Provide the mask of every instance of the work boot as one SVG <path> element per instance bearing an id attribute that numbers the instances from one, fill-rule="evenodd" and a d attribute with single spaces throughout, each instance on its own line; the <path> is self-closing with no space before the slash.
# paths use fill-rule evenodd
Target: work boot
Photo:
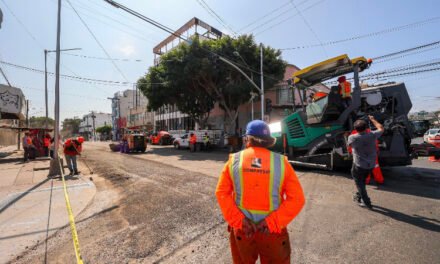
<path id="1" fill-rule="evenodd" d="M 77 170 L 75 170 L 73 175 L 79 175 L 81 173 Z"/>
<path id="2" fill-rule="evenodd" d="M 358 204 L 360 207 L 367 208 L 370 210 L 372 210 L 373 207 L 372 207 L 371 203 L 365 203 L 361 200 L 362 201 L 358 202 Z"/>
<path id="3" fill-rule="evenodd" d="M 69 169 L 69 173 L 68 176 L 73 176 L 74 174 L 73 170 Z"/>

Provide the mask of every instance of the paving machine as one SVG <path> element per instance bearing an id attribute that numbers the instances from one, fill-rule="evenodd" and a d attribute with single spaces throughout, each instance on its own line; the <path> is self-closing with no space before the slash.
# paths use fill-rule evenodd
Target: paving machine
<path id="1" fill-rule="evenodd" d="M 281 122 L 280 130 L 272 135 L 278 138 L 276 147 L 277 151 L 285 153 L 293 165 L 333 170 L 339 167 L 350 167 L 352 162 L 352 156 L 347 150 L 346 140 L 353 129 L 353 124 L 355 120 L 362 118 L 369 122 L 368 115 L 374 116 L 378 121 L 384 125 L 385 130 L 383 136 L 379 140 L 379 162 L 381 166 L 401 166 L 410 165 L 413 157 L 410 146 L 413 130 L 407 117 L 412 105 L 404 83 L 390 83 L 382 85 L 360 88 L 359 73 L 368 68 L 372 62 L 363 57 L 351 59 L 346 55 L 342 55 L 316 64 L 294 73 L 291 84 L 295 90 L 302 91 L 316 87 L 322 87 L 324 81 L 343 75 L 353 73 L 352 103 L 347 107 L 343 105 L 338 85 L 331 86 L 326 96 L 315 97 L 306 105 L 305 92 L 302 97 L 303 108 L 284 118 Z M 297 93 L 301 96 L 301 92 Z"/>

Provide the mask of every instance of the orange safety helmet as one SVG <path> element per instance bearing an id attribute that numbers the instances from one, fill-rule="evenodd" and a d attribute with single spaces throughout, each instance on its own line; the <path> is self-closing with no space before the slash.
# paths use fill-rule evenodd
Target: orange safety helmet
<path id="1" fill-rule="evenodd" d="M 79 143 L 83 143 L 84 142 L 84 138 L 82 136 L 78 136 L 80 137 L 77 137 L 77 140 Z"/>

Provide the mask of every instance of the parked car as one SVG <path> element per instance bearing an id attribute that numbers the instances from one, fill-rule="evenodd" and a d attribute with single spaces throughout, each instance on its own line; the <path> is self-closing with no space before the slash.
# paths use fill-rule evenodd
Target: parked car
<path id="1" fill-rule="evenodd" d="M 430 129 L 425 133 L 423 138 L 425 143 L 438 144 L 440 144 L 440 129 L 436 128 L 432 129 Z"/>
<path id="2" fill-rule="evenodd" d="M 189 148 L 189 134 L 184 134 L 183 136 L 175 138 L 173 144 L 175 148 L 175 149 L 188 148 Z"/>
<path id="3" fill-rule="evenodd" d="M 169 145 L 173 143 L 172 138 L 170 134 L 166 131 L 160 131 L 157 133 L 153 133 L 155 134 L 150 135 L 150 143 L 154 145 Z"/>
<path id="4" fill-rule="evenodd" d="M 430 122 L 427 120 L 414 120 L 416 121 L 411 121 L 412 126 L 413 124 L 414 135 L 419 137 L 424 135 L 429 129 L 430 125 Z"/>
<path id="5" fill-rule="evenodd" d="M 412 144 L 411 146 L 412 152 L 416 154 L 418 156 L 435 156 L 435 158 L 440 158 L 440 148 L 438 148 L 435 146 L 429 143 L 423 143 L 421 144 Z"/>

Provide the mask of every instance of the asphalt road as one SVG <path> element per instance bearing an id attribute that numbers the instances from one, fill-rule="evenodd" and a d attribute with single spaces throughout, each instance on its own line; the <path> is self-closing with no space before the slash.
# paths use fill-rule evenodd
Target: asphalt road
<path id="1" fill-rule="evenodd" d="M 214 192 L 220 170 L 228 155 L 223 152 L 201 153 L 192 154 L 184 150 L 174 150 L 169 147 L 149 147 L 148 153 L 129 155 L 110 152 L 107 145 L 102 143 L 87 143 L 85 149 L 86 160 L 97 175 L 93 178 L 98 190 L 93 203 L 76 219 L 84 263 L 231 263 L 226 227 L 215 199 Z M 292 260 L 296 263 L 439 263 L 440 256 L 440 164 L 430 164 L 426 159 L 419 159 L 410 167 L 384 169 L 387 184 L 381 187 L 369 186 L 368 190 L 375 209 L 370 211 L 359 207 L 352 202 L 353 183 L 348 174 L 343 172 L 326 172 L 311 170 L 296 170 L 306 194 L 306 206 L 300 214 L 289 226 L 292 248 Z M 49 263 L 71 263 L 75 260 L 69 229 L 65 229 L 49 240 Z M 44 247 L 36 247 L 27 252 L 17 263 L 43 262 L 44 258 Z"/>

